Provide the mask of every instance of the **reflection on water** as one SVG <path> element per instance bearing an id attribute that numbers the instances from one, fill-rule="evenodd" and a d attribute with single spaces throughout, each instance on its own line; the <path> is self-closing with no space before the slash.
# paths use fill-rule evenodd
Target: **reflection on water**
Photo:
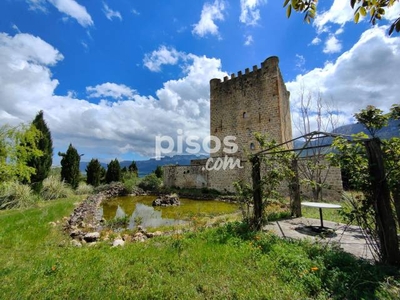
<path id="1" fill-rule="evenodd" d="M 200 201 L 180 198 L 181 206 L 165 207 L 152 207 L 152 201 L 157 198 L 154 196 L 128 196 L 126 197 L 120 197 L 109 200 L 103 203 L 100 209 L 99 213 L 106 221 L 118 218 L 129 216 L 129 228 L 133 228 L 139 223 L 144 227 L 153 227 L 183 224 L 193 217 L 212 216 L 230 213 L 234 212 L 238 210 L 238 205 L 216 201 Z"/>

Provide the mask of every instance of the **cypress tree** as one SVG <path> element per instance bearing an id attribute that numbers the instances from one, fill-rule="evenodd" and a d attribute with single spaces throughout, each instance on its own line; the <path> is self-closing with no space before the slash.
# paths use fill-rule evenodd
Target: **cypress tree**
<path id="1" fill-rule="evenodd" d="M 132 161 L 129 167 L 128 168 L 129 172 L 134 173 L 137 177 L 138 175 L 138 169 L 135 161 Z"/>
<path id="2" fill-rule="evenodd" d="M 114 160 L 112 160 L 107 166 L 106 179 L 106 183 L 116 182 L 121 180 L 121 168 L 118 160 L 116 159 Z"/>
<path id="3" fill-rule="evenodd" d="M 158 178 L 162 178 L 163 176 L 163 169 L 162 167 L 158 165 L 155 170 L 154 172 L 157 177 Z"/>
<path id="4" fill-rule="evenodd" d="M 66 181 L 66 183 L 70 184 L 72 188 L 76 189 L 78 187 L 80 176 L 79 163 L 80 165 L 80 156 L 75 148 L 74 148 L 71 143 L 68 148 L 66 153 L 63 153 L 59 152 L 58 155 L 62 157 L 61 162 L 61 179 Z"/>
<path id="5" fill-rule="evenodd" d="M 91 185 L 95 187 L 99 186 L 101 180 L 102 174 L 102 167 L 98 159 L 92 159 L 89 163 L 86 168 L 87 178 L 86 182 Z"/>
<path id="6" fill-rule="evenodd" d="M 42 151 L 43 155 L 39 157 L 32 157 L 28 162 L 27 160 L 27 165 L 35 169 L 35 174 L 31 174 L 30 180 L 33 190 L 40 192 L 42 185 L 43 180 L 48 177 L 52 164 L 53 149 L 53 145 L 50 131 L 44 119 L 42 110 L 38 112 L 38 113 L 32 123 L 32 125 L 41 133 L 37 142 L 37 149 Z"/>

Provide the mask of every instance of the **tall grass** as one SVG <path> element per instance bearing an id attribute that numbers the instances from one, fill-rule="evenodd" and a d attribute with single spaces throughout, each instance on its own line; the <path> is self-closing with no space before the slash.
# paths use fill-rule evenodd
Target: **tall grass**
<path id="1" fill-rule="evenodd" d="M 27 185 L 25 185 L 16 181 L 11 181 L 9 182 L 4 182 L 0 183 L 0 209 L 22 208 L 26 208 L 31 206 L 35 204 L 38 199 L 38 197 L 33 194 L 31 188 Z"/>
<path id="2" fill-rule="evenodd" d="M 61 179 L 57 176 L 51 175 L 43 181 L 43 187 L 41 193 L 41 197 L 45 200 L 52 200 L 60 198 L 65 198 L 69 197 L 73 195 L 73 191 L 65 182 L 60 180 Z"/>
<path id="3" fill-rule="evenodd" d="M 80 182 L 76 190 L 75 189 L 75 194 L 79 195 L 83 195 L 92 194 L 94 192 L 94 188 L 93 186 L 88 184 L 84 182 Z"/>

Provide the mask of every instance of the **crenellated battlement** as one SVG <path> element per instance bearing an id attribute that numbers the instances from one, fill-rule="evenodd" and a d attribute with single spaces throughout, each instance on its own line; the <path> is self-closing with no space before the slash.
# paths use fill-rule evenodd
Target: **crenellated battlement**
<path id="1" fill-rule="evenodd" d="M 249 78 L 259 75 L 267 73 L 276 71 L 278 67 L 279 62 L 279 58 L 276 56 L 271 56 L 261 63 L 261 68 L 260 68 L 256 65 L 253 66 L 252 71 L 248 68 L 245 69 L 244 74 L 240 70 L 237 74 L 233 73 L 232 73 L 230 77 L 229 76 L 225 76 L 222 80 L 218 78 L 214 78 L 210 80 L 210 86 L 211 88 L 215 88 L 228 82 L 234 81 L 238 79 L 242 79 Z"/>

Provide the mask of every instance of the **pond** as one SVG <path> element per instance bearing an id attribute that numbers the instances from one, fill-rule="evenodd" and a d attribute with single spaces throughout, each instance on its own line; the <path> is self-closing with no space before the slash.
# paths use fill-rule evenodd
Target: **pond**
<path id="1" fill-rule="evenodd" d="M 237 204 L 211 200 L 196 200 L 180 198 L 181 206 L 157 207 L 153 207 L 152 202 L 158 196 L 127 196 L 111 199 L 102 203 L 101 208 L 102 217 L 107 221 L 120 218 L 129 217 L 129 223 L 128 228 L 132 229 L 139 224 L 145 228 L 150 227 L 157 227 L 184 224 L 194 217 L 210 217 L 237 212 L 239 208 Z"/>

